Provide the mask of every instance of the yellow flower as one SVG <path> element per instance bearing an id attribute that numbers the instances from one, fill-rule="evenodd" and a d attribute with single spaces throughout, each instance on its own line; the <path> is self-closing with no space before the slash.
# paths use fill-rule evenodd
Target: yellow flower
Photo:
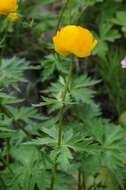
<path id="1" fill-rule="evenodd" d="M 0 0 L 0 14 L 7 14 L 11 13 L 16 12 L 18 7 L 17 0 Z"/>
<path id="2" fill-rule="evenodd" d="M 9 21 L 14 22 L 16 22 L 19 18 L 20 20 L 20 18 L 19 14 L 15 12 L 16 13 L 10 13 L 7 18 L 8 18 Z"/>
<path id="3" fill-rule="evenodd" d="M 59 31 L 57 31 L 56 36 L 53 37 L 54 47 L 55 45 L 55 51 L 62 55 L 66 56 L 70 54 L 73 54 L 77 56 L 78 57 L 86 57 L 90 55 L 92 50 L 96 46 L 97 42 L 94 38 L 91 32 L 85 28 L 78 26 L 73 25 L 69 25 L 67 26 L 66 26 Z"/>

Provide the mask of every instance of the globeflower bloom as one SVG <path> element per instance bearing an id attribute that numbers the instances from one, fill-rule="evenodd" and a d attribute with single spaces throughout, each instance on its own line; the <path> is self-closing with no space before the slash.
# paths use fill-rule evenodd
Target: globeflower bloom
<path id="1" fill-rule="evenodd" d="M 15 12 L 17 11 L 18 5 L 17 0 L 0 0 L 0 14 L 4 14 L 4 15 Z"/>
<path id="2" fill-rule="evenodd" d="M 55 51 L 62 55 L 67 56 L 70 54 L 73 54 L 78 57 L 86 57 L 90 55 L 93 49 L 96 45 L 97 44 L 97 40 L 95 40 L 91 32 L 87 29 L 79 26 L 71 25 L 67 25 L 59 31 L 58 30 L 56 34 L 53 38 L 53 41 L 55 49 Z"/>

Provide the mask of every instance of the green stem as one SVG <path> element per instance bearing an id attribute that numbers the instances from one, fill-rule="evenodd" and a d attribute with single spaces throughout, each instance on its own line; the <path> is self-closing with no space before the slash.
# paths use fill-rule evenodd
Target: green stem
<path id="1" fill-rule="evenodd" d="M 66 0 L 65 4 L 60 14 L 58 21 L 57 27 L 56 28 L 56 32 L 58 30 L 63 17 L 65 11 L 68 5 L 70 0 Z"/>
<path id="2" fill-rule="evenodd" d="M 7 165 L 9 165 L 10 159 L 10 153 L 9 155 L 10 149 L 10 141 L 11 140 L 7 139 L 7 144 L 6 142 L 7 147 L 6 145 L 7 151 L 6 149 L 7 153 L 6 158 Z"/>
<path id="3" fill-rule="evenodd" d="M 52 176 L 50 186 L 50 188 L 48 189 L 53 190 L 54 189 L 54 185 L 56 176 L 57 166 L 57 161 L 56 163 L 57 159 L 57 156 L 56 156 L 53 169 L 52 170 Z"/>
<path id="4" fill-rule="evenodd" d="M 58 130 L 59 128 L 58 135 L 58 147 L 60 147 L 62 140 L 62 126 L 64 117 L 64 113 L 65 103 L 64 105 L 65 101 L 66 95 L 68 91 L 69 86 L 71 79 L 72 71 L 73 67 L 73 63 L 71 61 L 68 75 L 64 88 L 64 90 L 62 96 L 62 104 L 63 104 L 60 111 L 59 116 L 59 125 Z"/>
<path id="5" fill-rule="evenodd" d="M 81 169 L 79 167 L 78 174 L 78 185 L 77 190 L 81 190 Z"/>
<path id="6" fill-rule="evenodd" d="M 4 190 L 6 190 L 6 186 L 4 181 L 2 177 L 0 175 L 0 187 Z"/>
<path id="7" fill-rule="evenodd" d="M 76 24 L 79 24 L 80 19 L 84 12 L 87 8 L 89 6 L 84 6 L 77 16 L 76 15 L 77 20 L 76 18 Z"/>
<path id="8" fill-rule="evenodd" d="M 71 80 L 73 65 L 72 61 L 70 64 L 68 76 L 66 81 L 62 95 L 62 106 L 60 110 L 59 116 L 59 120 L 58 133 L 58 138 L 57 143 L 59 149 L 62 143 L 62 130 L 64 117 L 65 101 L 66 96 L 68 91 Z M 50 187 L 49 189 L 52 190 L 54 190 L 55 178 L 56 178 L 57 164 L 57 160 L 59 155 L 57 155 L 54 162 L 54 166 L 52 171 L 52 175 Z"/>
<path id="9" fill-rule="evenodd" d="M 3 36 L 1 40 L 0 39 L 0 43 L 3 43 L 0 45 L 4 45 L 3 46 L 1 49 L 1 56 L 0 54 L 1 58 L 5 55 L 4 54 L 6 45 L 6 41 L 8 34 L 8 28 L 9 22 L 7 21 L 7 17 L 5 20 L 3 20 L 4 29 L 3 27 L 1 32 L 0 30 L 1 33 L 3 33 Z"/>
<path id="10" fill-rule="evenodd" d="M 3 163 L 8 169 L 13 176 L 14 174 L 14 172 L 13 171 L 7 162 L 4 158 L 0 157 Z"/>
<path id="11" fill-rule="evenodd" d="M 82 175 L 82 187 L 83 185 L 82 189 L 85 190 L 86 190 L 86 185 L 85 176 L 85 172 L 83 172 Z"/>

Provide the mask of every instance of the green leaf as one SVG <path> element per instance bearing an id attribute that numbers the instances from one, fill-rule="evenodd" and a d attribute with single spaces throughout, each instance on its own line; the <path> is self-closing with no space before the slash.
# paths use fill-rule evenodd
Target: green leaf
<path id="1" fill-rule="evenodd" d="M 43 80 L 47 80 L 51 77 L 53 77 L 53 73 L 56 71 L 58 71 L 62 73 L 67 73 L 68 71 L 68 66 L 70 61 L 67 57 L 66 59 L 55 54 L 51 54 L 47 56 L 45 60 L 41 62 L 41 64 L 43 68 L 42 74 L 42 78 Z"/>
<path id="2" fill-rule="evenodd" d="M 43 145 L 47 145 L 51 146 L 54 145 L 52 146 L 56 145 L 57 141 L 55 139 L 46 137 L 47 138 L 42 137 L 44 138 L 39 138 L 35 140 L 33 140 L 30 142 L 24 143 L 27 145 L 40 145 L 38 146 Z"/>
<path id="3" fill-rule="evenodd" d="M 126 20 L 126 12 L 124 11 L 118 11 L 116 14 L 116 18 L 112 19 L 113 23 L 120 25 L 125 26 Z"/>
<path id="4" fill-rule="evenodd" d="M 75 102 L 82 102 L 87 104 L 92 105 L 94 104 L 93 100 L 94 94 L 95 96 L 95 91 L 94 91 L 90 88 L 99 82 L 100 81 L 92 80 L 88 77 L 86 75 L 84 76 L 83 76 L 76 78 L 73 80 L 70 88 L 70 92 L 71 96 L 75 99 Z"/>
<path id="5" fill-rule="evenodd" d="M 97 54 L 102 58 L 104 58 L 109 49 L 108 48 L 108 47 L 107 43 L 99 39 L 98 42 L 98 43 L 93 53 L 96 54 Z"/>
<path id="6" fill-rule="evenodd" d="M 8 129 L 3 127 L 0 127 L 0 137 L 1 139 L 10 138 L 13 134 L 14 136 L 15 130 Z"/>
<path id="7" fill-rule="evenodd" d="M 23 99 L 19 99 L 12 94 L 8 95 L 10 94 L 5 93 L 0 91 L 0 104 L 4 106 L 7 105 L 19 103 L 25 101 Z"/>
<path id="8" fill-rule="evenodd" d="M 24 60 L 26 59 L 20 59 L 16 57 L 14 57 L 10 59 L 1 59 L 0 62 L 0 86 L 4 86 L 13 85 L 20 81 L 20 82 L 24 82 L 28 81 L 24 78 L 24 72 L 29 69 L 33 69 L 35 67 L 30 66 L 30 64 L 29 63 Z"/>
<path id="9" fill-rule="evenodd" d="M 46 180 L 47 175 L 46 174 L 45 167 L 44 154 L 42 158 L 42 155 L 38 149 L 33 146 L 28 146 L 24 145 L 26 146 L 22 146 L 15 148 L 14 146 L 13 149 L 11 151 L 13 158 L 17 159 L 16 160 L 16 162 L 13 166 L 13 163 L 11 167 L 12 168 L 14 175 L 13 179 L 9 185 L 9 188 L 12 189 L 19 189 L 21 188 L 24 190 L 29 190 L 27 189 L 34 190 L 35 188 L 35 186 L 40 187 L 40 183 L 41 184 L 38 180 L 38 176 L 41 176 L 43 183 L 41 187 L 42 190 L 44 190 L 45 189 L 47 185 Z M 20 185 L 20 188 L 19 187 Z"/>
<path id="10" fill-rule="evenodd" d="M 71 152 L 67 146 L 61 146 L 59 154 L 57 161 L 60 165 L 60 166 L 62 169 L 63 170 L 69 169 L 68 168 L 70 164 L 70 160 L 74 159 L 73 158 L 72 154 L 71 153 Z"/>
<path id="11" fill-rule="evenodd" d="M 16 122 L 17 121 L 21 120 L 28 124 L 33 123 L 37 120 L 40 121 L 42 121 L 46 119 L 46 117 L 42 116 L 44 115 L 39 114 L 35 108 L 29 107 L 23 107 L 16 109 L 18 108 L 8 107 L 9 111 L 13 114 L 13 118 Z"/>
<path id="12" fill-rule="evenodd" d="M 114 176 L 114 177 L 119 185 L 123 186 L 124 169 L 126 164 L 125 159 L 126 161 L 126 153 L 125 155 L 126 150 L 126 146 L 125 137 L 123 129 L 119 126 L 113 124 L 106 120 L 100 119 L 95 119 L 93 120 L 88 122 L 86 128 L 88 137 L 92 138 L 91 142 L 88 146 L 86 153 L 88 153 L 83 155 L 83 162 L 85 165 L 86 171 L 89 172 L 89 175 L 95 172 L 96 173 L 100 171 L 100 168 L 104 167 L 109 169 Z M 93 150 L 92 153 L 88 151 Z M 107 180 L 106 183 L 107 185 Z"/>

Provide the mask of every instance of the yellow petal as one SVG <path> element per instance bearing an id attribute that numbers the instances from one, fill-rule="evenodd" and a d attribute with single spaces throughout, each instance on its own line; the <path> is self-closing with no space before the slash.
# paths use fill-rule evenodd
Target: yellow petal
<path id="1" fill-rule="evenodd" d="M 0 0 L 0 14 L 8 14 L 14 12 L 16 12 L 18 7 L 18 5 L 17 0 Z"/>
<path id="2" fill-rule="evenodd" d="M 77 56 L 78 57 L 86 57 L 90 55 L 92 50 L 96 45 L 96 41 L 93 36 L 91 32 L 85 28 L 78 26 L 73 25 L 70 25 L 66 26 L 56 33 L 56 34 L 53 38 L 54 48 L 55 46 L 55 51 L 65 56 L 70 55 L 68 54 L 73 54 Z"/>

